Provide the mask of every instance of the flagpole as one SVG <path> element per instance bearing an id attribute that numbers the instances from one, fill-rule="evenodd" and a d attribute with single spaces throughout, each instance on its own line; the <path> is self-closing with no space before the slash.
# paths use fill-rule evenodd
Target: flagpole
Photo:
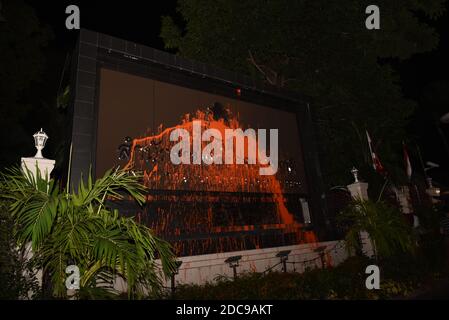
<path id="1" fill-rule="evenodd" d="M 373 159 L 373 153 L 371 143 L 371 139 L 367 130 L 366 128 L 366 134 L 369 148 L 370 152 L 371 161 L 374 169 L 376 169 Z"/>
<path id="2" fill-rule="evenodd" d="M 421 155 L 421 151 L 420 150 L 419 145 L 416 144 L 417 151 L 418 153 L 418 157 L 422 166 L 424 175 L 427 184 L 427 176 L 423 160 Z M 420 193 L 418 188 L 415 182 L 414 185 L 418 198 L 419 203 L 422 204 Z"/>
<path id="3" fill-rule="evenodd" d="M 416 145 L 420 162 L 422 166 L 425 178 L 427 179 L 427 174 L 426 172 L 424 163 L 422 158 L 420 149 L 418 145 Z"/>
<path id="4" fill-rule="evenodd" d="M 369 147 L 371 154 L 372 161 L 372 165 L 375 171 L 382 175 L 382 176 L 386 177 L 387 173 L 380 161 L 379 157 L 378 156 L 375 151 L 375 150 L 371 144 L 372 142 L 369 134 L 366 128 L 366 133 Z"/>

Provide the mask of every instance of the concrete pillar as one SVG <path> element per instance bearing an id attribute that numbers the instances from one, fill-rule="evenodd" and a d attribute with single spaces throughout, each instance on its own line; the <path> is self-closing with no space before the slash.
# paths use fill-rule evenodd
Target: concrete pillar
<path id="1" fill-rule="evenodd" d="M 39 172 L 41 178 L 48 180 L 50 179 L 50 175 L 55 165 L 55 160 L 47 159 L 43 157 L 42 152 L 45 146 L 48 137 L 42 129 L 33 135 L 35 142 L 35 146 L 37 150 L 35 157 L 21 157 L 21 167 L 23 172 L 29 180 L 32 178 L 36 181 L 37 173 Z M 30 260 L 33 256 L 33 252 L 31 246 L 31 242 L 26 244 L 25 260 Z M 40 287 L 42 287 L 43 275 L 42 270 L 35 269 L 34 271 Z M 29 297 L 31 297 L 32 292 L 29 292 Z"/>
<path id="2" fill-rule="evenodd" d="M 356 199 L 369 200 L 367 191 L 368 187 L 368 183 L 358 181 L 347 186 L 348 189 L 353 199 Z"/>
<path id="3" fill-rule="evenodd" d="M 436 198 L 440 196 L 440 188 L 433 186 L 431 178 L 427 178 L 428 187 L 426 190 L 426 192 L 429 196 L 432 202 L 432 204 L 437 204 L 441 201 L 440 200 Z"/>
<path id="4" fill-rule="evenodd" d="M 302 209 L 303 215 L 304 223 L 308 225 L 311 224 L 311 219 L 309 207 L 307 200 L 303 198 L 300 198 L 300 201 Z"/>
<path id="5" fill-rule="evenodd" d="M 359 181 L 358 178 L 358 170 L 354 168 L 351 171 L 354 177 L 355 182 L 347 186 L 347 190 L 348 189 L 353 199 L 358 200 L 358 199 L 365 200 L 369 200 L 367 191 L 368 189 L 368 183 Z M 375 252 L 373 243 L 369 236 L 369 234 L 365 231 L 361 231 L 359 234 L 362 246 L 362 252 L 367 256 L 371 258 L 375 255 Z"/>
<path id="6" fill-rule="evenodd" d="M 30 157 L 31 158 L 21 158 L 21 166 L 23 171 L 26 172 L 29 170 L 31 174 L 34 178 L 37 176 L 37 171 L 39 171 L 40 175 L 43 179 L 49 179 L 51 173 L 54 168 L 55 164 L 55 160 L 50 160 L 50 159 Z"/>
<path id="7" fill-rule="evenodd" d="M 401 208 L 401 212 L 404 214 L 411 214 L 412 212 L 412 208 L 410 195 L 410 191 L 408 186 L 400 186 L 399 188 L 395 188 L 395 192 L 396 196 Z"/>
<path id="8" fill-rule="evenodd" d="M 394 191 L 397 199 L 400 206 L 401 212 L 406 215 L 407 215 L 407 218 L 411 218 L 407 221 L 410 221 L 411 225 L 415 228 L 419 227 L 419 221 L 418 217 L 414 214 L 413 213 L 413 208 L 412 204 L 410 191 L 409 186 L 401 186 L 398 188 L 394 188 Z"/>
<path id="9" fill-rule="evenodd" d="M 21 158 L 21 166 L 22 170 L 28 179 L 30 179 L 29 175 L 31 175 L 33 179 L 36 179 L 37 173 L 39 171 L 41 177 L 48 180 L 53 169 L 55 164 L 55 160 L 53 160 L 42 158 L 28 157 L 30 158 Z M 34 270 L 39 287 L 42 287 L 43 278 L 43 274 L 42 270 L 33 269 Z M 26 244 L 26 248 L 25 259 L 30 260 L 33 256 L 33 252 L 31 246 L 31 242 Z M 28 297 L 31 298 L 32 292 L 28 292 Z"/>

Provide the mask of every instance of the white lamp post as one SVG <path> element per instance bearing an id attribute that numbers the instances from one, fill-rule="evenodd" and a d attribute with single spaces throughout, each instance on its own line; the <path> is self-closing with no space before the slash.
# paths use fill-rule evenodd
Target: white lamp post
<path id="1" fill-rule="evenodd" d="M 368 183 L 359 180 L 358 171 L 354 166 L 351 171 L 354 178 L 354 182 L 346 187 L 354 200 L 369 200 L 368 194 L 367 189 L 368 191 Z M 369 257 L 373 257 L 375 255 L 374 244 L 371 240 L 370 236 L 369 236 L 368 232 L 364 231 L 360 231 L 359 235 L 362 245 L 362 250 L 365 255 Z"/>
<path id="2" fill-rule="evenodd" d="M 368 189 L 368 183 L 363 182 L 359 180 L 358 171 L 354 166 L 351 171 L 352 174 L 354 178 L 354 182 L 351 184 L 347 186 L 347 188 L 351 194 L 352 198 L 355 199 L 368 200 L 368 195 L 367 191 Z"/>
<path id="3" fill-rule="evenodd" d="M 29 171 L 32 175 L 35 180 L 37 175 L 37 170 L 39 170 L 40 176 L 44 179 L 48 179 L 50 174 L 53 169 L 55 164 L 55 160 L 47 159 L 43 157 L 42 152 L 48 139 L 47 135 L 41 128 L 40 131 L 36 132 L 33 136 L 35 142 L 35 146 L 37 151 L 34 157 L 21 158 L 21 162 L 22 170 L 25 172 Z"/>
<path id="4" fill-rule="evenodd" d="M 39 132 L 36 132 L 33 136 L 35 142 L 35 146 L 37 150 L 36 155 L 33 157 L 42 159 L 43 158 L 42 154 L 42 150 L 45 146 L 46 142 L 48 139 L 48 137 L 46 133 L 41 128 Z"/>
<path id="5" fill-rule="evenodd" d="M 48 139 L 47 135 L 41 128 L 40 131 L 36 132 L 33 136 L 35 144 L 37 151 L 34 157 L 21 158 L 21 164 L 22 170 L 27 178 L 36 181 L 37 173 L 38 169 L 41 177 L 42 178 L 48 180 L 50 174 L 53 169 L 55 164 L 55 160 L 47 159 L 43 157 L 42 152 Z M 26 259 L 31 259 L 33 255 L 31 248 L 31 243 L 27 243 L 27 247 L 30 248 L 27 254 Z M 42 270 L 37 270 L 37 277 L 40 287 L 42 284 Z M 48 185 L 47 187 L 47 193 L 48 191 Z"/>

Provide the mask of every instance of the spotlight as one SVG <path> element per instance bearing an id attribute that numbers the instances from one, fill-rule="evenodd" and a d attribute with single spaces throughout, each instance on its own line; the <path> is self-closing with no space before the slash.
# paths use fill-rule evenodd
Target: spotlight
<path id="1" fill-rule="evenodd" d="M 326 266 L 325 258 L 325 254 L 324 250 L 326 249 L 326 246 L 320 246 L 316 248 L 315 247 L 314 252 L 315 252 L 319 254 L 320 259 L 322 267 L 323 270 Z"/>
<path id="2" fill-rule="evenodd" d="M 237 276 L 237 272 L 236 268 L 239 266 L 239 262 L 242 257 L 243 256 L 239 255 L 237 256 L 232 256 L 226 259 L 224 262 L 228 264 L 230 268 L 234 269 L 233 270 L 233 272 L 234 280 Z"/>
<path id="3" fill-rule="evenodd" d="M 179 273 L 179 269 L 182 264 L 182 262 L 181 260 L 177 260 L 176 262 L 175 260 L 175 268 L 172 273 L 171 276 L 171 291 L 172 295 L 174 294 L 175 290 L 175 276 Z"/>
<path id="4" fill-rule="evenodd" d="M 174 275 L 175 273 L 175 275 L 179 273 L 179 269 L 183 262 L 180 260 L 176 260 L 175 263 L 175 269 L 173 273 Z"/>
<path id="5" fill-rule="evenodd" d="M 283 272 L 287 272 L 287 267 L 286 262 L 288 259 L 288 257 L 291 252 L 291 250 L 283 250 L 285 251 L 281 251 L 276 254 L 276 257 L 280 258 L 280 260 L 283 266 L 282 268 Z"/>

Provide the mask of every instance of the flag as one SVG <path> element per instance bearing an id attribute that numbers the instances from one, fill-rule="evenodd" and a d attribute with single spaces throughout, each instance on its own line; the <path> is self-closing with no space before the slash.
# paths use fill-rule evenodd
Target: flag
<path id="1" fill-rule="evenodd" d="M 409 180 L 411 179 L 412 172 L 412 168 L 411 165 L 410 160 L 406 146 L 406 145 L 403 141 L 403 146 L 404 160 L 406 169 L 406 173 Z"/>
<path id="2" fill-rule="evenodd" d="M 367 130 L 366 129 L 366 133 L 368 142 L 369 149 L 371 156 L 373 167 L 375 171 L 384 176 L 386 175 L 386 171 L 381 163 L 379 158 L 375 152 L 373 147 L 371 138 Z"/>

